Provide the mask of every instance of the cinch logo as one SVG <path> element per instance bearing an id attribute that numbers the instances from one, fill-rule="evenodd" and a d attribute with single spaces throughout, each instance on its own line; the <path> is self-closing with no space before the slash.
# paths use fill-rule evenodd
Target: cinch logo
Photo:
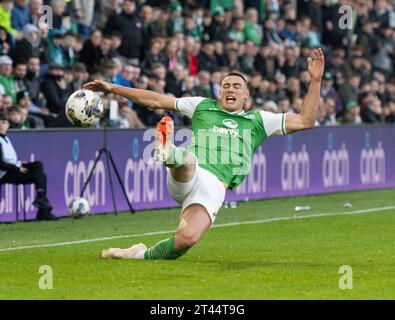
<path id="1" fill-rule="evenodd" d="M 223 119 L 223 124 L 227 127 L 232 129 L 236 129 L 238 126 L 238 124 L 233 120 L 229 119 L 225 119 L 224 121 Z"/>
<path id="2" fill-rule="evenodd" d="M 64 199 L 67 206 L 75 197 L 79 197 L 85 182 L 95 162 L 92 160 L 87 163 L 83 161 L 79 161 L 79 142 L 76 138 L 73 142 L 73 161 L 68 161 L 66 165 L 64 176 Z M 104 161 L 99 160 L 93 173 L 93 175 L 83 195 L 87 200 L 91 206 L 98 205 L 105 205 L 106 186 L 105 185 L 106 179 Z"/>
<path id="3" fill-rule="evenodd" d="M 309 187 L 310 175 L 310 169 L 309 154 L 306 150 L 306 146 L 304 143 L 302 146 L 302 151 L 292 152 L 292 137 L 288 135 L 288 152 L 284 152 L 282 157 L 281 168 L 281 183 L 283 191 L 296 191 L 310 188 Z"/>
<path id="4" fill-rule="evenodd" d="M 382 141 L 378 141 L 376 148 L 370 148 L 370 137 L 369 133 L 365 133 L 365 147 L 361 150 L 360 159 L 360 179 L 362 184 L 376 184 L 385 183 L 385 163 L 386 161 L 385 152 L 382 146 Z"/>
<path id="5" fill-rule="evenodd" d="M 344 142 L 341 144 L 341 148 L 337 150 L 333 150 L 333 134 L 328 134 L 328 150 L 325 151 L 324 156 L 322 162 L 322 173 L 323 183 L 325 187 L 345 186 L 349 184 L 349 153 Z"/>
<path id="6" fill-rule="evenodd" d="M 267 162 L 265 154 L 263 153 L 263 149 L 261 146 L 254 154 L 250 172 L 245 179 L 241 185 L 235 190 L 238 195 L 247 193 L 250 194 L 257 194 L 261 193 L 266 192 L 267 182 Z"/>
<path id="7" fill-rule="evenodd" d="M 129 201 L 136 203 L 150 203 L 164 200 L 165 172 L 164 167 L 151 162 L 150 164 L 141 159 L 134 160 L 129 158 L 126 164 L 124 178 L 125 188 Z"/>

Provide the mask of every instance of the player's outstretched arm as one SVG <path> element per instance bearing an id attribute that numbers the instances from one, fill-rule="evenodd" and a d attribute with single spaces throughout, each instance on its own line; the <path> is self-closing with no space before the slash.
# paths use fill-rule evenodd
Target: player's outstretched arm
<path id="1" fill-rule="evenodd" d="M 324 54 L 321 48 L 319 49 L 313 50 L 312 57 L 308 57 L 308 70 L 311 77 L 311 80 L 308 92 L 304 99 L 304 102 L 301 110 L 299 114 L 287 114 L 285 124 L 286 133 L 291 133 L 302 130 L 310 129 L 314 128 L 315 123 L 318 117 L 319 109 L 320 94 L 321 80 L 324 72 L 325 64 Z"/>
<path id="2" fill-rule="evenodd" d="M 101 80 L 95 80 L 84 85 L 84 89 L 88 90 L 97 91 L 101 91 L 105 93 L 114 93 L 124 97 L 138 104 L 154 109 L 164 109 L 172 111 L 176 110 L 175 109 L 175 99 L 174 97 L 161 94 L 152 91 L 139 89 L 130 88 L 123 86 L 111 84 Z"/>

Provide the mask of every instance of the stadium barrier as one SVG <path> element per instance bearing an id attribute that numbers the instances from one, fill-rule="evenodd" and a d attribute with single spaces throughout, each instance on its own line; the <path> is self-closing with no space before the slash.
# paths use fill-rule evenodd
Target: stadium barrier
<path id="1" fill-rule="evenodd" d="M 324 127 L 283 137 L 273 137 L 264 142 L 255 153 L 250 174 L 236 191 L 227 193 L 227 200 L 234 201 L 330 193 L 346 191 L 395 187 L 395 166 L 390 159 L 395 159 L 395 126 L 345 126 L 343 127 Z M 98 152 L 103 146 L 103 130 L 63 130 L 61 131 L 17 131 L 9 133 L 20 159 L 28 161 L 39 160 L 43 162 L 48 178 L 48 196 L 54 206 L 54 213 L 59 216 L 68 216 L 67 205 L 74 197 L 78 197 Z M 179 205 L 169 197 L 166 188 L 166 171 L 164 167 L 143 160 L 143 154 L 148 157 L 153 148 L 153 129 L 147 130 L 108 130 L 108 145 L 121 175 L 130 201 L 136 210 L 142 210 L 175 207 Z M 90 203 L 93 213 L 113 212 L 106 160 L 104 155 L 100 160 L 84 195 Z M 15 188 L 6 184 L 2 189 L 0 201 L 0 222 L 11 222 L 16 220 L 16 206 L 22 207 L 24 198 L 27 212 L 27 219 L 35 219 L 35 209 L 32 204 L 35 194 L 34 186 L 27 186 L 25 196 L 19 198 L 19 204 L 15 203 Z M 114 174 L 113 176 L 118 211 L 128 211 L 128 206 Z M 191 133 L 189 129 L 180 129 L 175 134 L 176 144 L 188 143 Z"/>

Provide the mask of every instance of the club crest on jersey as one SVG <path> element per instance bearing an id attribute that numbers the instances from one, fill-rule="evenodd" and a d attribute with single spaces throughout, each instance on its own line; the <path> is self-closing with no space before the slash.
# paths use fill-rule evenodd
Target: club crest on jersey
<path id="1" fill-rule="evenodd" d="M 239 126 L 238 125 L 234 120 L 228 119 L 224 119 L 223 122 L 223 124 L 227 127 L 231 129 L 235 129 Z"/>

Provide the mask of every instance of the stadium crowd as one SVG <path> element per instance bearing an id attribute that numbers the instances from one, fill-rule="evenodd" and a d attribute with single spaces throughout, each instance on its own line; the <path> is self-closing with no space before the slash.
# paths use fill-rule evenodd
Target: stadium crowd
<path id="1" fill-rule="evenodd" d="M 306 61 L 313 47 L 322 47 L 326 55 L 326 71 L 323 78 L 318 125 L 373 123 L 395 123 L 395 4 L 389 0 L 193 0 L 175 1 L 157 0 L 13 0 L 0 0 L 0 109 L 8 114 L 12 128 L 38 128 L 71 126 L 64 115 L 65 103 L 69 95 L 89 80 L 102 79 L 117 84 L 160 92 L 180 97 L 191 96 L 218 97 L 222 76 L 230 71 L 239 70 L 248 76 L 251 98 L 245 109 L 260 108 L 274 112 L 299 112 L 310 80 Z M 117 99 L 118 111 L 106 121 L 111 127 L 140 128 L 154 125 L 167 113 L 162 110 L 151 111 L 111 95 L 102 96 L 108 110 L 111 101 Z M 342 28 L 338 20 L 342 17 L 339 8 L 350 3 L 353 9 L 351 28 Z M 176 125 L 190 125 L 189 120 L 170 113 Z M 53 16 L 49 19 L 43 14 L 42 5 L 51 5 Z"/>

